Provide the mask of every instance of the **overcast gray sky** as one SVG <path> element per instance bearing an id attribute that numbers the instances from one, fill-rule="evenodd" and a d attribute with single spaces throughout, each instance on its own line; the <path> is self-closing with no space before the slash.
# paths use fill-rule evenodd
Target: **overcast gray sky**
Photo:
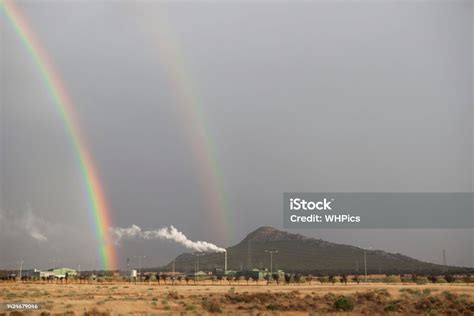
<path id="1" fill-rule="evenodd" d="M 173 224 L 193 239 L 207 240 L 223 246 L 233 245 L 258 226 L 282 227 L 282 192 L 472 192 L 472 90 L 473 16 L 472 1 L 397 1 L 218 2 L 18 1 L 18 5 L 54 64 L 74 104 L 109 203 L 114 226 L 138 225 L 146 230 Z M 88 215 L 78 166 L 61 120 L 35 64 L 5 16 L 1 15 L 1 139 L 0 268 L 12 267 L 22 257 L 27 268 L 44 268 L 58 264 L 91 268 L 97 267 L 96 243 Z M 473 230 L 306 230 L 295 232 L 332 241 L 398 252 L 426 261 L 442 263 L 442 249 L 446 248 L 448 264 L 474 266 Z M 207 132 L 229 209 L 220 219 L 206 210 L 202 170 L 198 170 L 183 108 L 200 111 L 202 118 L 192 123 Z M 167 241 L 124 241 L 119 249 L 121 267 L 128 256 L 147 255 L 145 266 L 162 265 L 186 250 Z M 221 218 L 231 222 L 229 233 L 217 234 Z M 172 76 L 175 69 L 181 69 L 183 77 Z M 190 98 L 195 104 L 182 106 Z"/>

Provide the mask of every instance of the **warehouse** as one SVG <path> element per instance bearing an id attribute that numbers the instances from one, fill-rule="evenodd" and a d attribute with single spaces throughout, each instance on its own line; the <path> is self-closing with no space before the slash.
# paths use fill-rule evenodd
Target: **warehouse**
<path id="1" fill-rule="evenodd" d="M 60 278 L 65 278 L 67 274 L 68 277 L 73 277 L 77 276 L 77 274 L 76 270 L 68 268 L 62 267 L 60 268 L 56 268 L 50 269 L 46 271 L 43 271 L 36 269 L 33 272 L 33 276 L 39 278 L 43 278 L 43 277 L 47 278 L 51 277 Z"/>

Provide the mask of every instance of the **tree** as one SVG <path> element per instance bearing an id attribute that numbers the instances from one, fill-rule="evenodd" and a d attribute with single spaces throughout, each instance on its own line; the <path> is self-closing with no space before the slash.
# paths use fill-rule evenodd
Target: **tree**
<path id="1" fill-rule="evenodd" d="M 319 275 L 318 280 L 321 284 L 329 282 L 329 278 L 326 276 L 320 276 Z"/>
<path id="2" fill-rule="evenodd" d="M 429 282 L 436 283 L 438 279 L 439 278 L 435 275 L 431 275 L 427 278 L 431 281 Z"/>
<path id="3" fill-rule="evenodd" d="M 288 286 L 290 284 L 291 278 L 291 274 L 286 273 L 284 276 L 285 280 L 285 282 Z"/>
<path id="4" fill-rule="evenodd" d="M 463 281 L 466 283 L 471 283 L 472 281 L 471 275 L 470 274 L 466 274 L 463 278 Z"/>
<path id="5" fill-rule="evenodd" d="M 257 276 L 252 276 L 251 278 L 254 282 L 255 280 L 256 285 L 258 285 L 259 277 Z"/>
<path id="6" fill-rule="evenodd" d="M 240 285 L 240 282 L 243 278 L 243 276 L 237 276 L 236 279 L 238 285 Z"/>
<path id="7" fill-rule="evenodd" d="M 267 285 L 270 284 L 271 278 L 270 274 L 266 274 L 264 278 L 267 282 Z"/>
<path id="8" fill-rule="evenodd" d="M 247 276 L 246 274 L 245 279 L 247 283 L 247 285 L 249 285 L 249 281 L 251 278 L 248 274 Z"/>
<path id="9" fill-rule="evenodd" d="M 360 279 L 358 275 L 356 275 L 353 277 L 353 281 L 357 283 L 358 284 L 360 284 Z"/>
<path id="10" fill-rule="evenodd" d="M 341 277 L 341 283 L 343 283 L 347 285 L 348 279 L 347 275 L 343 274 Z"/>
<path id="11" fill-rule="evenodd" d="M 294 279 L 297 284 L 300 284 L 301 280 L 301 275 L 300 273 L 296 273 L 294 276 Z"/>
<path id="12" fill-rule="evenodd" d="M 312 279 L 313 278 L 312 274 L 308 274 L 307 278 L 309 285 L 311 285 Z"/>
<path id="13" fill-rule="evenodd" d="M 278 286 L 279 282 L 279 275 L 276 273 L 272 275 L 273 280 L 275 280 Z"/>
<path id="14" fill-rule="evenodd" d="M 445 281 L 446 279 L 447 283 L 453 283 L 455 280 L 454 276 L 451 274 L 446 274 L 445 277 Z"/>

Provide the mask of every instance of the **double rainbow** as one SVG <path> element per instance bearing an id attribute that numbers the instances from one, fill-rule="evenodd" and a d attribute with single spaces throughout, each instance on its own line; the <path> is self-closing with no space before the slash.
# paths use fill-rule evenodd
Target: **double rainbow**
<path id="1" fill-rule="evenodd" d="M 19 10 L 11 0 L 0 0 L 0 8 L 3 10 L 28 51 L 49 91 L 52 98 L 53 102 L 61 116 L 70 141 L 74 149 L 80 168 L 89 205 L 89 209 L 94 222 L 94 227 L 99 247 L 99 253 L 102 269 L 113 270 L 117 269 L 117 258 L 114 245 L 109 234 L 109 227 L 111 227 L 110 216 L 102 186 L 85 142 L 74 110 L 74 106 L 53 66 L 48 59 L 47 55 L 39 43 L 35 35 Z"/>

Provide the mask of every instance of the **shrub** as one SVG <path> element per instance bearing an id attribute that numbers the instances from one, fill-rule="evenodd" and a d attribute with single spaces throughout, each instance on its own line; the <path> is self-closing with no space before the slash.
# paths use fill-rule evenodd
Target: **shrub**
<path id="1" fill-rule="evenodd" d="M 334 308 L 338 311 L 352 311 L 354 307 L 354 304 L 352 299 L 344 296 L 340 296 L 334 303 Z"/>
<path id="2" fill-rule="evenodd" d="M 445 275 L 444 277 L 448 284 L 449 283 L 453 283 L 455 280 L 454 276 L 450 274 Z"/>
<path id="3" fill-rule="evenodd" d="M 169 300 L 170 299 L 179 299 L 179 296 L 177 291 L 169 291 L 167 296 Z"/>
<path id="4" fill-rule="evenodd" d="M 429 282 L 427 277 L 418 277 L 415 279 L 415 283 L 419 285 L 423 285 L 428 283 Z"/>
<path id="5" fill-rule="evenodd" d="M 110 316 L 110 312 L 106 311 L 100 311 L 96 308 L 95 307 L 90 310 L 85 312 L 84 311 L 84 316 Z"/>
<path id="6" fill-rule="evenodd" d="M 442 278 L 438 278 L 436 281 L 436 283 L 443 284 L 447 283 L 446 279 Z"/>
<path id="7" fill-rule="evenodd" d="M 272 303 L 270 304 L 269 304 L 265 307 L 269 310 L 275 311 L 280 309 L 280 306 L 278 304 Z"/>
<path id="8" fill-rule="evenodd" d="M 386 305 L 384 309 L 385 312 L 397 312 L 398 310 L 398 306 L 395 304 L 391 303 L 387 305 Z"/>
<path id="9" fill-rule="evenodd" d="M 328 283 L 329 281 L 329 277 L 327 276 L 320 276 L 319 278 L 318 276 L 318 281 L 321 283 Z"/>
<path id="10" fill-rule="evenodd" d="M 186 311 L 191 311 L 196 309 L 196 306 L 192 304 L 188 305 L 186 305 Z"/>
<path id="11" fill-rule="evenodd" d="M 390 275 L 386 277 L 385 276 L 384 282 L 387 283 L 401 283 L 401 279 L 400 276 L 396 275 Z"/>
<path id="12" fill-rule="evenodd" d="M 202 307 L 207 311 L 211 313 L 222 313 L 222 309 L 219 304 L 215 301 L 214 300 L 210 301 L 206 299 L 203 299 L 201 305 L 202 303 Z"/>

